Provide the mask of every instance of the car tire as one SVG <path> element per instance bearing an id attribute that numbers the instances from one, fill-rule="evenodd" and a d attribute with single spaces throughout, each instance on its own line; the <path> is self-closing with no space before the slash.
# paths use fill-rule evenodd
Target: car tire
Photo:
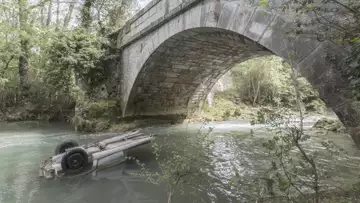
<path id="1" fill-rule="evenodd" d="M 91 167 L 92 165 L 92 161 L 89 157 L 88 153 L 82 148 L 74 148 L 67 151 L 62 158 L 61 162 L 61 166 L 63 171 L 66 175 L 76 175 L 83 172 L 83 171 L 88 169 L 90 165 Z"/>
<path id="2" fill-rule="evenodd" d="M 80 145 L 75 141 L 73 140 L 67 140 L 65 141 L 64 141 L 57 145 L 55 149 L 55 155 L 61 154 L 66 152 L 67 149 L 77 147 Z"/>

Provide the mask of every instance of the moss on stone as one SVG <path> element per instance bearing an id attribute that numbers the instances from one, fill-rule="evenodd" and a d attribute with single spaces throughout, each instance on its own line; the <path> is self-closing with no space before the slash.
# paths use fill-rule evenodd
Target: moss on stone
<path id="1" fill-rule="evenodd" d="M 242 103 L 235 103 L 231 98 L 231 101 L 228 97 L 224 96 L 216 96 L 214 99 L 214 106 L 210 107 L 206 104 L 205 103 L 204 108 L 201 114 L 202 120 L 211 121 L 235 120 L 248 120 L 252 118 L 252 117 L 256 115 L 254 110 L 255 108 L 250 107 Z"/>
<path id="2" fill-rule="evenodd" d="M 332 119 L 324 118 L 322 118 L 315 123 L 313 127 L 319 129 L 323 129 L 334 132 L 345 132 L 346 130 L 344 126 L 341 122 L 342 121 Z"/>
<path id="3" fill-rule="evenodd" d="M 326 106 L 323 101 L 322 101 L 319 99 L 314 99 L 307 103 L 305 103 L 305 106 L 306 112 L 316 113 L 320 114 L 324 114 L 326 111 Z"/>
<path id="4" fill-rule="evenodd" d="M 75 115 L 73 121 L 74 126 L 77 131 L 92 132 L 96 132 L 105 131 L 110 128 L 112 122 L 116 120 L 116 118 L 121 115 L 121 111 L 116 101 L 110 100 L 95 101 L 91 101 L 84 99 L 77 103 L 75 110 Z"/>
<path id="5" fill-rule="evenodd" d="M 101 101 L 84 103 L 81 108 L 83 112 L 83 114 L 90 118 L 106 118 L 110 119 L 114 117 L 117 114 L 118 110 L 116 103 L 116 101 L 109 100 L 111 101 Z"/>

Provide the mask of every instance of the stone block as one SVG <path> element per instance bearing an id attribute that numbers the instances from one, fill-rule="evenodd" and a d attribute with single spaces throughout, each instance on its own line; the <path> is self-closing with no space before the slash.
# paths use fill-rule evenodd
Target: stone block
<path id="1" fill-rule="evenodd" d="M 201 4 L 198 4 L 196 5 L 185 13 L 183 14 L 184 16 L 184 24 L 183 28 L 184 30 L 192 28 L 200 27 L 201 10 L 202 6 Z"/>
<path id="2" fill-rule="evenodd" d="M 230 2 L 229 3 L 225 3 L 225 4 L 222 9 L 217 26 L 219 28 L 221 28 L 228 29 L 235 15 L 234 15 L 238 7 L 238 5 L 234 3 Z"/>
<path id="3" fill-rule="evenodd" d="M 177 78 L 176 78 L 169 77 L 165 78 L 164 82 L 167 83 L 175 83 L 179 81 L 179 79 Z"/>
<path id="4" fill-rule="evenodd" d="M 161 83 L 160 84 L 161 87 L 172 88 L 174 85 L 174 83 L 163 82 Z"/>
<path id="5" fill-rule="evenodd" d="M 175 69 L 188 70 L 189 68 L 189 67 L 185 65 L 179 65 L 181 64 L 177 65 L 173 65 L 172 68 Z"/>
<path id="6" fill-rule="evenodd" d="M 257 41 L 261 38 L 263 34 L 268 28 L 270 24 L 274 19 L 274 14 L 271 13 L 261 8 L 257 8 L 253 14 L 253 15 L 247 26 L 246 31 L 245 29 L 244 35 L 255 41 Z"/>
<path id="7" fill-rule="evenodd" d="M 205 0 L 202 11 L 201 18 L 201 25 L 205 27 L 216 27 L 219 19 L 223 4 L 219 1 L 215 1 Z"/>
<path id="8" fill-rule="evenodd" d="M 179 77 L 180 74 L 178 73 L 171 72 L 167 72 L 165 73 L 166 77 L 175 78 Z"/>
<path id="9" fill-rule="evenodd" d="M 254 12 L 256 8 L 255 7 L 243 6 L 239 6 L 234 13 L 233 21 L 230 23 L 229 28 L 231 30 L 238 33 L 242 34 L 246 31 L 245 30 L 251 19 L 252 15 Z"/>

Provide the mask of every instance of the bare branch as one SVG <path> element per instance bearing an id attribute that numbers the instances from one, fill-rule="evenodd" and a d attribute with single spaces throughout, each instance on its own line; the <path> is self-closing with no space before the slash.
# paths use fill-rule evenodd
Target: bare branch
<path id="1" fill-rule="evenodd" d="M 15 55 L 11 55 L 10 59 L 6 61 L 8 62 L 5 63 L 5 66 L 3 70 L 2 71 L 1 75 L 3 76 L 4 75 L 6 70 L 8 69 L 10 64 L 13 59 L 14 59 Z"/>
<path id="2" fill-rule="evenodd" d="M 350 11 L 352 13 L 353 13 L 356 18 L 359 18 L 359 13 L 360 15 L 359 11 L 357 11 L 350 7 L 336 0 L 329 0 L 333 2 L 334 2 L 334 3 L 339 5 Z"/>

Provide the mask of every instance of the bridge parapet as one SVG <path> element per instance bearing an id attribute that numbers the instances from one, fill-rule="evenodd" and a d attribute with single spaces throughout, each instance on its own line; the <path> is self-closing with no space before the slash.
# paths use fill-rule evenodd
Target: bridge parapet
<path id="1" fill-rule="evenodd" d="M 122 48 L 141 38 L 180 14 L 203 0 L 153 0 L 134 16 L 129 20 L 119 32 L 117 44 L 117 48 Z"/>

